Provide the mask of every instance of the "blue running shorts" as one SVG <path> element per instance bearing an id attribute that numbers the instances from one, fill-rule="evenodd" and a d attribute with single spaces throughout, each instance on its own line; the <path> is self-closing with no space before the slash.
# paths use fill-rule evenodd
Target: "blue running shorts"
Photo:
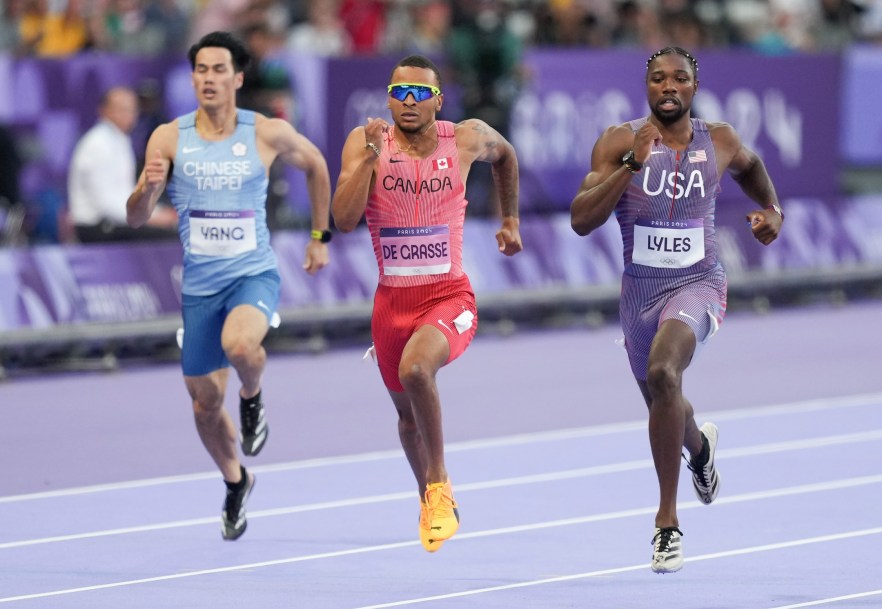
<path id="1" fill-rule="evenodd" d="M 182 295 L 182 312 L 184 329 L 181 361 L 184 376 L 202 376 L 230 365 L 222 348 L 221 339 L 222 328 L 228 314 L 237 306 L 245 304 L 254 306 L 266 314 L 268 326 L 278 305 L 280 290 L 280 277 L 277 271 L 271 270 L 254 276 L 242 277 L 220 292 L 207 296 Z"/>

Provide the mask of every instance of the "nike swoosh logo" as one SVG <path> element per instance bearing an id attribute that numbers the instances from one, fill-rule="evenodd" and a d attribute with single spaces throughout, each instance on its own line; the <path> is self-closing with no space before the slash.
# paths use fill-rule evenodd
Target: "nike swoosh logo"
<path id="1" fill-rule="evenodd" d="M 269 307 L 261 300 L 258 300 L 257 305 L 262 308 L 268 311 L 269 311 Z"/>
<path id="2" fill-rule="evenodd" d="M 183 147 L 182 150 L 183 153 L 190 153 L 198 151 L 203 149 L 203 147 Z"/>
<path id="3" fill-rule="evenodd" d="M 695 322 L 698 323 L 698 320 L 684 312 L 685 311 L 680 310 L 678 314 L 689 319 L 690 319 Z"/>
<path id="4" fill-rule="evenodd" d="M 451 332 L 453 331 L 447 325 L 447 324 L 440 319 L 438 321 L 439 325 L 440 324 L 446 329 Z"/>
<path id="5" fill-rule="evenodd" d="M 401 159 L 390 159 L 390 163 L 401 163 L 406 162 L 405 160 Z"/>

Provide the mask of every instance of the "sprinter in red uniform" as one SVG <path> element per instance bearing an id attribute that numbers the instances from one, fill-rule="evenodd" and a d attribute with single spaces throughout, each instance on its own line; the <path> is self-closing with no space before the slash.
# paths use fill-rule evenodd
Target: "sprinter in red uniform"
<path id="1" fill-rule="evenodd" d="M 439 69 L 423 56 L 409 56 L 394 66 L 387 92 L 393 124 L 377 117 L 350 132 L 342 153 L 342 166 L 331 208 L 337 228 L 345 233 L 354 229 L 365 215 L 379 266 L 379 284 L 375 297 L 372 325 L 373 346 L 383 380 L 398 412 L 400 441 L 416 478 L 421 502 L 419 534 L 424 548 L 433 553 L 458 530 L 459 516 L 445 465 L 440 401 L 436 383 L 436 371 L 465 352 L 477 329 L 477 311 L 473 291 L 462 265 L 463 229 L 466 208 L 465 185 L 473 161 L 490 162 L 501 206 L 502 225 L 496 234 L 499 252 L 510 257 L 522 250 L 518 214 L 518 165 L 515 151 L 507 140 L 481 120 L 469 119 L 457 124 L 435 120 L 443 102 Z"/>

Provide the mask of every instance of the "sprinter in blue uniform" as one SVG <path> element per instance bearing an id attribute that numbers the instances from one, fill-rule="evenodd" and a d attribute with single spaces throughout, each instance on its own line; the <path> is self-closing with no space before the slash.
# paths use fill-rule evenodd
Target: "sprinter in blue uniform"
<path id="1" fill-rule="evenodd" d="M 244 45 L 226 31 L 208 34 L 188 50 L 198 109 L 156 128 L 147 144 L 145 168 L 127 204 L 127 222 L 134 227 L 145 225 L 165 189 L 179 214 L 179 235 L 183 246 L 183 322 L 182 367 L 186 386 L 192 399 L 197 430 L 203 444 L 223 475 L 227 490 L 222 515 L 222 538 L 235 541 L 246 529 L 245 505 L 256 478 L 240 464 L 236 443 L 236 426 L 223 404 L 231 364 L 240 380 L 240 442 L 245 455 L 257 455 L 269 434 L 260 386 L 267 356 L 262 344 L 278 305 L 280 278 L 265 219 L 269 167 L 277 158 L 305 172 L 312 211 L 312 237 L 307 244 L 304 269 L 312 275 L 328 263 L 330 184 L 326 161 L 319 149 L 285 120 L 268 118 L 236 107 L 236 91 L 241 87 L 250 56 Z"/>

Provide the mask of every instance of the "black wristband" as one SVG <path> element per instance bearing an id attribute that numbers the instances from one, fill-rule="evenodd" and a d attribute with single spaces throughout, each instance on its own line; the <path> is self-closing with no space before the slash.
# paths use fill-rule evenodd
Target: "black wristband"
<path id="1" fill-rule="evenodd" d="M 326 243 L 330 242 L 332 238 L 332 234 L 330 230 L 327 229 L 323 230 L 311 230 L 311 238 L 319 241 L 322 243 Z"/>

